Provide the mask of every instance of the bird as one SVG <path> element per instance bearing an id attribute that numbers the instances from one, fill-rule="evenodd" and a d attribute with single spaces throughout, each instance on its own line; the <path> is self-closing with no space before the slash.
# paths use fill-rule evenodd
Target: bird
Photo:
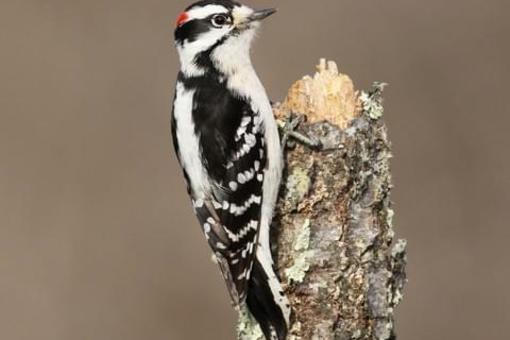
<path id="1" fill-rule="evenodd" d="M 257 10 L 232 0 L 206 0 L 193 3 L 178 15 L 174 32 L 175 44 L 180 61 L 171 116 L 171 126 L 174 149 L 183 172 L 193 209 L 222 274 L 234 307 L 238 310 L 245 306 L 258 323 L 266 339 L 284 340 L 287 336 L 291 309 L 275 270 L 270 245 L 270 227 L 282 176 L 283 160 L 278 129 L 267 93 L 252 64 L 250 54 L 251 45 L 262 20 L 275 13 L 276 9 Z"/>

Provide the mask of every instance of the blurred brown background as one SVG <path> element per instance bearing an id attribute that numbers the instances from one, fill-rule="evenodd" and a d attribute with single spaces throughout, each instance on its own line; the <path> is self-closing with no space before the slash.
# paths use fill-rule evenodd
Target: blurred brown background
<path id="1" fill-rule="evenodd" d="M 166 0 L 88 0 L 1 0 L 0 13 L 0 340 L 104 340 L 233 339 L 234 314 L 229 305 L 227 294 L 190 207 L 169 138 L 169 114 L 178 62 L 171 42 L 174 18 L 189 2 Z M 358 88 L 367 89 L 374 79 L 391 83 L 386 93 L 386 117 L 394 147 L 394 170 L 397 234 L 409 240 L 409 282 L 403 304 L 398 308 L 397 329 L 401 339 L 504 339 L 510 330 L 509 257 L 510 168 L 508 131 L 510 122 L 509 1 L 492 0 L 417 1 L 413 0 L 249 1 L 257 7 L 279 6 L 279 14 L 267 21 L 254 50 L 254 62 L 272 97 L 279 100 L 293 81 L 312 71 L 320 56 L 336 60 L 343 71 L 352 76 Z"/>

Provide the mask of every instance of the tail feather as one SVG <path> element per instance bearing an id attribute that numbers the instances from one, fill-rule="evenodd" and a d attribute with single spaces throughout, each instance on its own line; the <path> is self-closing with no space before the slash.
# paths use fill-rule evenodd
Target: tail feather
<path id="1" fill-rule="evenodd" d="M 271 281 L 276 279 L 274 272 L 267 272 L 261 262 L 256 258 L 254 262 L 250 280 L 248 284 L 248 294 L 246 300 L 247 305 L 250 312 L 258 322 L 267 340 L 285 340 L 287 335 L 288 323 L 288 304 L 284 298 L 280 288 L 277 293 L 281 296 L 274 296 L 274 289 L 270 286 L 275 283 Z"/>

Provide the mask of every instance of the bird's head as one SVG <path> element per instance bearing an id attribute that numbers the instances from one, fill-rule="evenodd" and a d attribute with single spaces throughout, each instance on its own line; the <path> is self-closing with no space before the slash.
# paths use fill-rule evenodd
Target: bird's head
<path id="1" fill-rule="evenodd" d="M 236 2 L 228 0 L 205 0 L 194 3 L 178 16 L 175 31 L 175 42 L 181 62 L 181 71 L 188 76 L 201 76 L 211 67 L 224 73 L 228 73 L 233 68 L 241 67 L 246 63 L 250 63 L 249 53 L 252 40 L 261 20 L 276 12 L 275 9 L 256 10 Z"/>

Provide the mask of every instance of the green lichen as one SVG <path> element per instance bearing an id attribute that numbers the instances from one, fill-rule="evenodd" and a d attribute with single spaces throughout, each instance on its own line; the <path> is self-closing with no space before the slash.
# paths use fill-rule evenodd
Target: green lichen
<path id="1" fill-rule="evenodd" d="M 303 250 L 307 250 L 309 248 L 311 231 L 310 228 L 310 220 L 306 219 L 299 233 L 294 242 L 294 250 L 299 251 Z"/>
<path id="2" fill-rule="evenodd" d="M 386 207 L 385 214 L 386 212 L 385 220 L 388 227 L 388 238 L 391 240 L 393 240 L 395 233 L 393 228 L 393 224 L 394 210 L 389 207 L 387 209 Z"/>
<path id="3" fill-rule="evenodd" d="M 388 226 L 388 227 L 392 228 L 393 224 L 394 210 L 390 208 L 387 208 L 386 213 L 386 223 Z"/>
<path id="4" fill-rule="evenodd" d="M 238 340 L 263 340 L 264 336 L 258 324 L 254 318 L 249 312 L 244 305 L 239 312 L 238 329 L 237 327 L 238 335 Z"/>
<path id="5" fill-rule="evenodd" d="M 299 254 L 297 258 L 294 260 L 294 264 L 289 268 L 285 269 L 285 274 L 287 278 L 288 283 L 301 283 L 304 279 L 307 272 L 310 268 L 310 264 L 308 259 L 313 256 L 314 251 L 306 251 Z"/>
<path id="6" fill-rule="evenodd" d="M 352 333 L 352 338 L 355 339 L 357 339 L 361 337 L 362 336 L 362 332 L 359 330 L 355 330 L 353 334 Z"/>
<path id="7" fill-rule="evenodd" d="M 407 241 L 404 239 L 399 239 L 393 247 L 392 250 L 392 257 L 395 258 L 399 258 L 397 257 L 402 256 L 405 254 L 407 245 Z"/>
<path id="8" fill-rule="evenodd" d="M 310 243 L 311 232 L 310 225 L 310 220 L 306 219 L 299 231 L 294 243 L 293 249 L 297 251 L 301 251 L 295 259 L 293 265 L 285 270 L 286 277 L 289 284 L 293 282 L 296 283 L 301 283 L 304 279 L 307 272 L 310 268 L 310 264 L 308 259 L 313 256 L 313 251 L 308 250 Z"/>
<path id="9" fill-rule="evenodd" d="M 407 281 L 405 271 L 405 267 L 407 260 L 406 255 L 407 241 L 403 239 L 399 239 L 394 245 L 391 251 L 392 263 L 392 268 L 394 280 L 393 282 L 392 293 L 390 297 L 390 302 L 392 306 L 396 306 L 402 301 L 403 297 L 402 290 L 404 286 Z"/>
<path id="10" fill-rule="evenodd" d="M 391 302 L 393 306 L 397 306 L 402 301 L 403 297 L 403 295 L 401 291 L 397 289 L 393 297 Z"/>
<path id="11" fill-rule="evenodd" d="M 297 167 L 292 170 L 290 175 L 288 176 L 286 184 L 287 193 L 286 194 L 285 199 L 294 209 L 302 201 L 309 191 L 311 184 L 311 180 L 308 171 L 301 168 Z"/>
<path id="12" fill-rule="evenodd" d="M 376 120 L 382 117 L 384 113 L 384 108 L 382 104 L 382 93 L 387 84 L 385 83 L 373 82 L 373 90 L 369 93 L 362 91 L 360 97 L 362 104 L 363 110 L 371 119 Z"/>

